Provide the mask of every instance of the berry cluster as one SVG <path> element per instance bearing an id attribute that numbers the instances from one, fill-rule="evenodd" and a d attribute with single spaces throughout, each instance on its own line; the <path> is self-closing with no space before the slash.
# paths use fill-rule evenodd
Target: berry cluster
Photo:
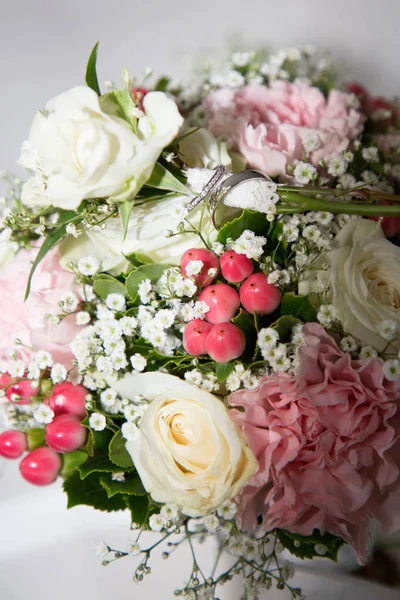
<path id="1" fill-rule="evenodd" d="M 50 395 L 44 402 L 54 414 L 54 418 L 46 426 L 44 438 L 46 445 L 33 449 L 22 460 L 20 464 L 20 471 L 23 478 L 30 483 L 41 486 L 52 483 L 57 477 L 62 467 L 62 462 L 60 454 L 70 453 L 78 449 L 86 442 L 87 430 L 80 422 L 86 416 L 85 401 L 88 392 L 82 385 L 74 385 L 69 382 L 63 382 L 54 386 Z M 37 396 L 37 391 L 29 380 L 20 380 L 15 382 L 9 375 L 5 374 L 0 377 L 0 388 L 6 390 L 6 397 L 12 402 L 19 405 L 31 404 L 33 398 Z M 0 435 L 0 456 L 10 459 L 20 458 L 28 449 L 28 440 L 26 434 L 21 431 L 13 430 L 7 430 Z M 20 399 L 14 400 L 17 393 Z"/>
<path id="2" fill-rule="evenodd" d="M 251 259 L 230 249 L 218 259 L 217 255 L 207 249 L 189 249 L 183 255 L 181 261 L 181 271 L 187 277 L 191 277 L 201 291 L 198 299 L 208 306 L 204 321 L 200 319 L 194 319 L 186 325 L 183 336 L 183 345 L 188 354 L 195 356 L 208 355 L 216 362 L 227 362 L 240 357 L 245 350 L 246 340 L 244 332 L 231 321 L 241 306 L 249 313 L 263 315 L 272 313 L 279 305 L 281 300 L 281 291 L 275 286 L 267 282 L 267 276 L 260 272 L 253 273 L 255 264 Z M 219 274 L 226 282 L 213 283 Z"/>

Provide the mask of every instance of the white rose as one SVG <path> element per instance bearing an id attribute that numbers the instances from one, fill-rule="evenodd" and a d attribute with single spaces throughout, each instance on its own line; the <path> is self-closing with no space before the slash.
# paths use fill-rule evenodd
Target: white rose
<path id="1" fill-rule="evenodd" d="M 37 113 L 32 124 L 28 141 L 23 144 L 19 164 L 33 171 L 33 176 L 25 184 L 22 191 L 22 202 L 28 205 L 51 205 L 65 209 L 76 209 L 84 198 L 112 197 L 116 200 L 122 200 L 129 196 L 134 196 L 151 174 L 153 167 L 163 148 L 174 139 L 183 122 L 175 103 L 162 92 L 150 92 L 144 97 L 143 106 L 144 114 L 138 120 L 135 133 L 128 123 L 116 116 L 104 112 L 99 98 L 95 92 L 86 86 L 78 86 L 50 100 L 43 111 Z"/>
<path id="2" fill-rule="evenodd" d="M 162 233 L 166 230 L 176 231 L 178 223 L 182 221 L 182 217 L 174 214 L 174 207 L 188 201 L 186 196 L 176 196 L 168 199 L 150 202 L 134 207 L 130 221 L 126 238 L 123 242 L 123 231 L 119 218 L 108 219 L 106 229 L 92 228 L 77 238 L 69 237 L 60 245 L 61 265 L 65 268 L 69 262 L 76 262 L 83 256 L 93 256 L 101 262 L 102 270 L 114 274 L 118 274 L 127 270 L 129 263 L 124 256 L 139 251 L 148 256 L 152 261 L 178 265 L 182 255 L 187 249 L 195 247 L 203 247 L 203 243 L 198 235 L 194 233 L 184 233 L 168 238 Z M 217 233 L 208 214 L 205 211 L 201 223 L 202 234 L 210 243 L 216 239 Z M 199 207 L 190 213 L 189 222 L 195 226 L 199 227 L 203 208 Z"/>
<path id="3" fill-rule="evenodd" d="M 360 339 L 365 344 L 383 350 L 387 344 L 378 331 L 382 321 L 391 320 L 397 324 L 398 332 L 400 332 L 400 249 L 385 238 L 379 223 L 366 219 L 359 218 L 352 220 L 345 225 L 333 242 L 333 249 L 322 255 L 314 265 L 318 266 L 325 262 L 330 266 L 327 271 L 312 270 L 306 272 L 299 286 L 300 293 L 305 294 L 310 292 L 312 282 L 316 277 L 329 283 L 330 289 L 326 302 L 332 302 L 336 308 L 345 331 Z"/>
<path id="4" fill-rule="evenodd" d="M 174 502 L 183 514 L 193 517 L 204 515 L 216 509 L 225 501 L 237 495 L 256 470 L 257 462 L 230 418 L 223 402 L 213 395 L 174 376 L 156 372 L 135 375 L 128 375 L 113 386 L 123 397 L 132 398 L 138 393 L 152 401 L 145 413 L 140 426 L 137 440 L 127 442 L 126 446 L 145 488 L 156 502 L 165 503 Z"/>
<path id="5" fill-rule="evenodd" d="M 179 144 L 179 154 L 188 167 L 196 167 L 204 169 L 214 169 L 219 165 L 224 165 L 228 171 L 234 172 L 243 170 L 247 164 L 239 154 L 231 151 L 228 152 L 226 142 L 218 142 L 210 132 L 205 129 L 199 129 L 182 140 Z"/>

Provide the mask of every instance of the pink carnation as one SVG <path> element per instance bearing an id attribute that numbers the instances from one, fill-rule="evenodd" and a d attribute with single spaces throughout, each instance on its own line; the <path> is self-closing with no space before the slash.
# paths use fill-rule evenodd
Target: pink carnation
<path id="1" fill-rule="evenodd" d="M 370 516 L 378 519 L 387 530 L 394 530 L 400 527 L 399 451 L 398 443 L 400 430 L 398 407 L 400 400 L 400 384 L 385 380 L 382 369 L 382 361 L 378 358 L 355 360 L 338 348 L 334 340 L 318 324 L 312 323 L 303 327 L 305 343 L 299 350 L 299 365 L 295 375 L 280 373 L 264 377 L 256 391 L 237 391 L 229 396 L 230 405 L 243 407 L 244 411 L 232 410 L 231 415 L 242 430 L 259 463 L 258 471 L 251 479 L 239 498 L 239 512 L 244 528 L 254 530 L 257 526 L 257 518 L 262 515 L 265 530 L 279 527 L 305 535 L 311 534 L 315 528 L 339 536 L 354 546 L 361 561 L 365 558 L 368 544 L 368 525 Z"/>
<path id="2" fill-rule="evenodd" d="M 59 253 L 57 249 L 50 251 L 39 265 L 32 279 L 31 292 L 28 300 L 24 302 L 25 290 L 32 262 L 37 254 L 37 249 L 24 250 L 19 252 L 13 261 L 0 271 L 0 328 L 1 332 L 0 345 L 0 371 L 6 371 L 9 363 L 8 355 L 13 346 L 13 340 L 17 338 L 21 340 L 23 344 L 36 350 L 45 350 L 51 352 L 54 361 L 62 363 L 66 368 L 71 368 L 71 362 L 74 357 L 69 346 L 79 329 L 73 316 L 66 317 L 59 325 L 50 325 L 44 318 L 46 314 L 56 314 L 60 311 L 58 303 L 65 293 L 70 291 L 77 292 L 74 274 L 61 269 L 59 262 Z M 30 361 L 31 350 L 20 346 L 16 346 L 19 355 L 22 360 Z"/>
<path id="3" fill-rule="evenodd" d="M 296 159 L 301 160 L 308 147 L 307 140 L 312 136 L 318 140 L 316 146 L 310 153 L 311 162 L 317 167 L 321 160 L 344 151 L 349 147 L 350 142 L 362 132 L 364 119 L 363 115 L 351 106 L 351 95 L 332 89 L 327 100 L 318 88 L 303 84 L 294 84 L 284 81 L 274 81 L 268 87 L 257 84 L 250 84 L 237 91 L 229 89 L 222 89 L 211 92 L 205 102 L 209 120 L 209 129 L 215 136 L 228 138 L 233 148 L 239 151 L 251 166 L 271 176 L 287 176 L 287 166 L 292 165 Z"/>

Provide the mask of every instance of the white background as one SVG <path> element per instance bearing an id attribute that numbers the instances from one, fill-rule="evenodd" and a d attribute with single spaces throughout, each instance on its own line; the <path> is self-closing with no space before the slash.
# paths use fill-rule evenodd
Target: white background
<path id="1" fill-rule="evenodd" d="M 249 49 L 267 44 L 276 47 L 310 42 L 329 49 L 348 64 L 349 77 L 365 81 L 375 93 L 393 94 L 400 91 L 399 70 L 399 43 L 400 0 L 232 0 L 228 2 L 216 0 L 92 0 L 0 0 L 0 168 L 12 168 L 18 156 L 20 144 L 27 136 L 34 112 L 55 95 L 82 82 L 87 58 L 94 43 L 100 41 L 98 70 L 100 82 L 110 79 L 118 80 L 121 68 L 126 65 L 132 74 L 139 74 L 149 65 L 157 75 L 167 72 L 179 78 L 204 59 L 222 55 L 228 46 Z M 159 564 L 158 572 L 140 589 L 131 589 L 130 566 L 114 565 L 102 570 L 90 550 L 99 538 L 125 543 L 127 520 L 122 516 L 103 516 L 82 507 L 66 513 L 64 497 L 56 485 L 44 490 L 32 488 L 18 479 L 16 465 L 9 465 L 5 476 L 0 466 L 0 596 L 2 600 L 22 600 L 29 596 L 33 600 L 92 600 L 136 598 L 142 600 L 173 597 L 164 587 L 164 578 L 181 579 L 181 561 Z M 320 600 L 324 588 L 324 598 L 387 598 L 383 593 L 357 583 L 357 589 L 338 580 L 314 580 L 308 576 L 306 583 L 310 590 L 309 600 Z M 230 599 L 238 597 L 238 593 L 231 592 Z M 304 574 L 298 583 L 305 583 Z"/>

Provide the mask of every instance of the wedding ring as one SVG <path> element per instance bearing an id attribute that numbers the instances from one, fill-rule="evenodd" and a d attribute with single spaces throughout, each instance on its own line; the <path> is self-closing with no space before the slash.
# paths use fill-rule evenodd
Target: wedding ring
<path id="1" fill-rule="evenodd" d="M 225 167 L 222 165 L 218 165 L 215 170 L 215 172 L 211 178 L 199 194 L 188 203 L 186 207 L 189 212 L 198 206 L 201 202 L 205 200 L 207 196 L 211 193 L 218 184 L 223 176 L 225 175 Z"/>

